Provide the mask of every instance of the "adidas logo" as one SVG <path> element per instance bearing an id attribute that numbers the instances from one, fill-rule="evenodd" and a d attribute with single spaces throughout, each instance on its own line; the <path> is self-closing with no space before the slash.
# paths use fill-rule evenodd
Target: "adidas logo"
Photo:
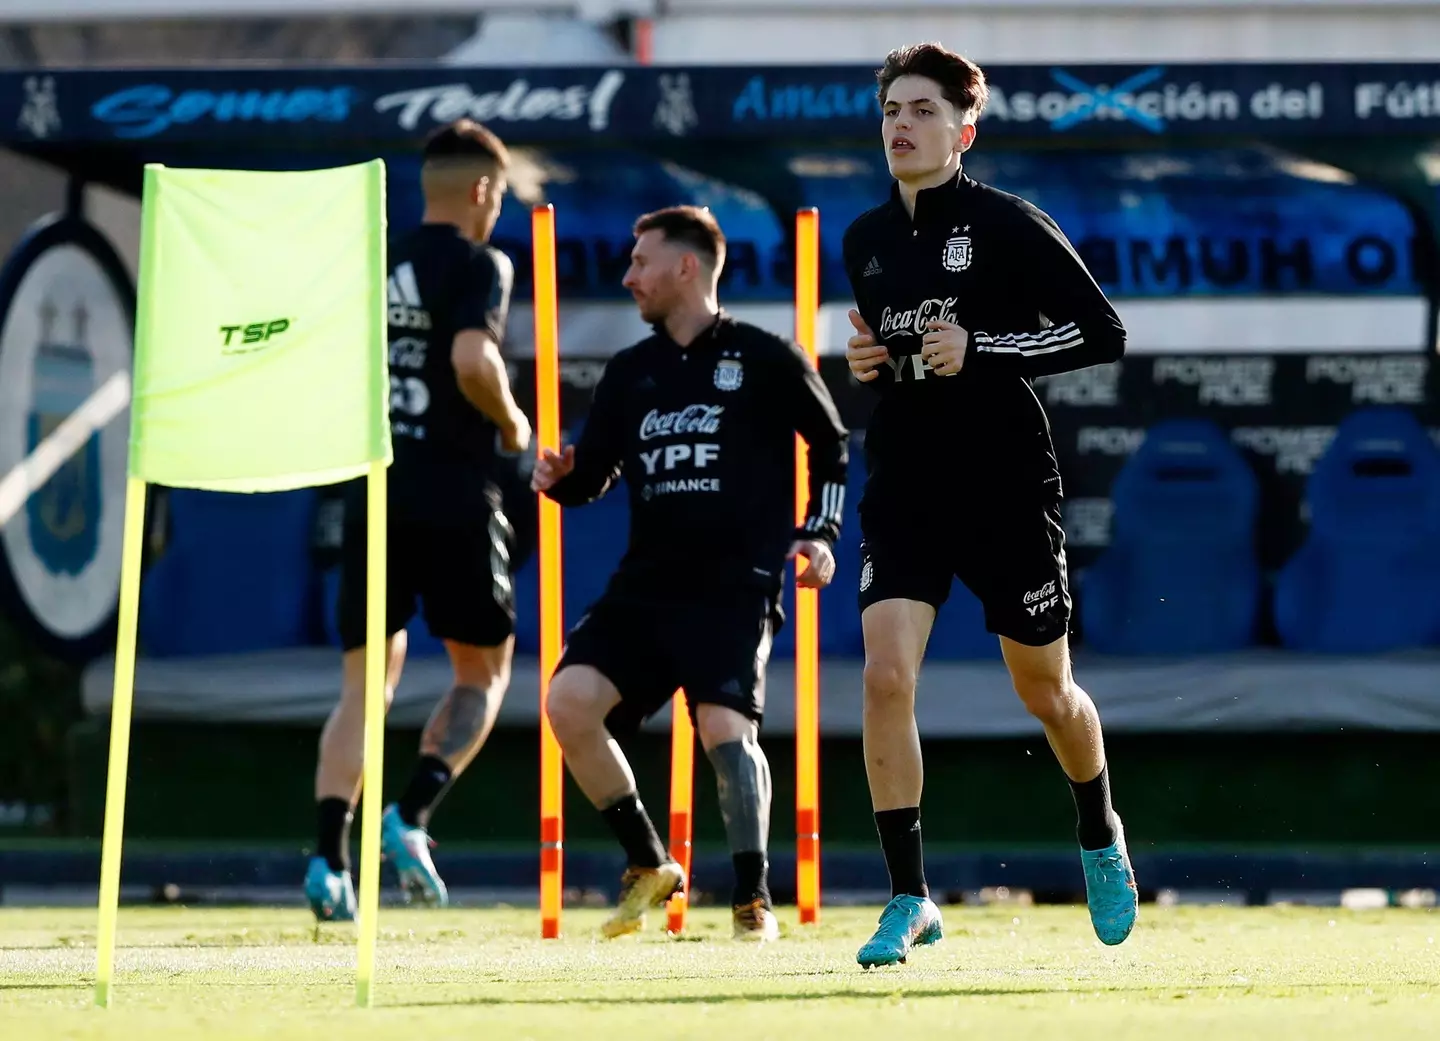
<path id="1" fill-rule="evenodd" d="M 862 277 L 870 277 L 878 275 L 883 272 L 877 257 L 872 257 L 865 268 Z"/>
<path id="2" fill-rule="evenodd" d="M 387 281 L 388 322 L 390 326 L 404 329 L 427 330 L 432 328 L 431 316 L 423 306 L 413 265 L 406 261 L 397 268 Z"/>

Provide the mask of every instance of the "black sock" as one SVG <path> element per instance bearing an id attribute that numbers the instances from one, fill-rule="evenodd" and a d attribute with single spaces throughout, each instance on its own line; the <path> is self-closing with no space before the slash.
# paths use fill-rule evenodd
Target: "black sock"
<path id="1" fill-rule="evenodd" d="M 316 855 L 324 858 L 332 871 L 349 871 L 349 831 L 352 815 L 348 800 L 337 798 L 325 798 L 317 802 L 318 831 Z"/>
<path id="2" fill-rule="evenodd" d="M 424 827 L 428 825 L 429 816 L 452 778 L 451 767 L 442 759 L 428 754 L 420 758 L 406 788 L 397 803 L 399 816 L 405 823 L 414 827 Z"/>
<path id="3" fill-rule="evenodd" d="M 1077 832 L 1081 848 L 1088 851 L 1101 850 L 1113 845 L 1118 838 L 1110 797 L 1107 765 L 1096 778 L 1085 782 L 1069 781 L 1077 812 Z"/>
<path id="4" fill-rule="evenodd" d="M 892 885 L 892 896 L 905 895 L 928 897 L 928 887 L 925 881 L 919 807 L 909 807 L 876 812 L 874 815 Z"/>
<path id="5" fill-rule="evenodd" d="M 601 814 L 626 853 L 629 865 L 635 867 L 658 867 L 669 858 L 661 841 L 637 794 L 631 793 L 612 805 L 602 810 Z"/>
<path id="6" fill-rule="evenodd" d="M 734 866 L 735 882 L 732 894 L 732 906 L 737 907 L 750 904 L 757 899 L 762 899 L 767 908 L 772 906 L 771 896 L 768 887 L 768 865 L 766 853 L 762 851 L 733 853 L 732 860 Z"/>

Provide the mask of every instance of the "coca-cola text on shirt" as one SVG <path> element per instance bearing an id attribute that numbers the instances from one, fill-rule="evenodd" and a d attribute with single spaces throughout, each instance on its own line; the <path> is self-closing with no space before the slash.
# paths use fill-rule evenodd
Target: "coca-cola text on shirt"
<path id="1" fill-rule="evenodd" d="M 655 438 L 695 433 L 716 434 L 720 428 L 720 419 L 725 406 L 715 405 L 693 404 L 676 411 L 662 413 L 653 408 L 642 420 L 639 436 L 642 441 L 647 441 Z"/>
<path id="2" fill-rule="evenodd" d="M 883 312 L 878 336 L 882 339 L 905 336 L 922 337 L 928 331 L 925 327 L 928 322 L 935 320 L 958 324 L 955 308 L 959 298 L 951 296 L 943 299 L 933 298 L 925 300 L 915 308 L 897 311 L 887 306 Z"/>

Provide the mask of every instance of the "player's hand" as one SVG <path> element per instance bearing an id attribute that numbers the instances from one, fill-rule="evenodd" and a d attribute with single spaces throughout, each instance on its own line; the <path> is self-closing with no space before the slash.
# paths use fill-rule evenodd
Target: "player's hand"
<path id="1" fill-rule="evenodd" d="M 818 589 L 823 588 L 832 581 L 835 571 L 835 558 L 831 547 L 825 542 L 810 540 L 795 541 L 790 550 L 787 559 L 792 560 L 798 557 L 805 557 L 808 561 L 808 567 L 797 577 L 797 582 L 801 587 Z"/>
<path id="2" fill-rule="evenodd" d="M 575 463 L 575 449 L 573 444 L 565 447 L 561 453 L 556 453 L 553 449 L 547 448 L 542 449 L 532 472 L 531 481 L 532 491 L 545 492 L 574 469 Z"/>
<path id="3" fill-rule="evenodd" d="M 859 382 L 868 382 L 879 376 L 878 367 L 889 359 L 888 349 L 877 344 L 875 336 L 857 310 L 852 308 L 847 314 L 855 332 L 847 342 L 846 358 L 850 370 Z"/>
<path id="4" fill-rule="evenodd" d="M 508 424 L 501 431 L 502 448 L 508 452 L 522 452 L 528 449 L 531 440 L 532 432 L 530 424 L 524 413 L 516 409 L 511 416 Z"/>
<path id="5" fill-rule="evenodd" d="M 956 324 L 939 320 L 932 320 L 927 323 L 927 330 L 922 341 L 921 359 L 939 376 L 948 376 L 958 374 L 963 366 L 969 338 L 969 332 Z"/>

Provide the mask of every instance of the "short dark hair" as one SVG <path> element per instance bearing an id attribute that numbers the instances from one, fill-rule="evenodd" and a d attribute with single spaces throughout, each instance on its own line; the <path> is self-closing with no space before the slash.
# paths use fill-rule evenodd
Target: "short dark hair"
<path id="1" fill-rule="evenodd" d="M 882 107 L 894 82 L 904 76 L 920 76 L 934 81 L 940 85 L 943 96 L 965 120 L 978 120 L 989 99 L 989 88 L 983 71 L 971 60 L 936 43 L 922 43 L 893 50 L 887 55 L 883 65 L 877 72 L 878 96 Z"/>
<path id="2" fill-rule="evenodd" d="M 460 159 L 475 160 L 487 160 L 502 172 L 508 169 L 510 162 L 510 155 L 504 144 L 495 133 L 479 123 L 469 119 L 461 119 L 438 129 L 429 136 L 424 144 L 423 155 L 425 161 L 447 161 Z"/>
<path id="3" fill-rule="evenodd" d="M 659 231 L 665 240 L 679 243 L 706 257 L 715 265 L 725 256 L 726 238 L 718 222 L 707 208 L 690 205 L 679 205 L 658 210 L 643 215 L 634 222 L 633 233 L 637 238 L 648 231 Z"/>

